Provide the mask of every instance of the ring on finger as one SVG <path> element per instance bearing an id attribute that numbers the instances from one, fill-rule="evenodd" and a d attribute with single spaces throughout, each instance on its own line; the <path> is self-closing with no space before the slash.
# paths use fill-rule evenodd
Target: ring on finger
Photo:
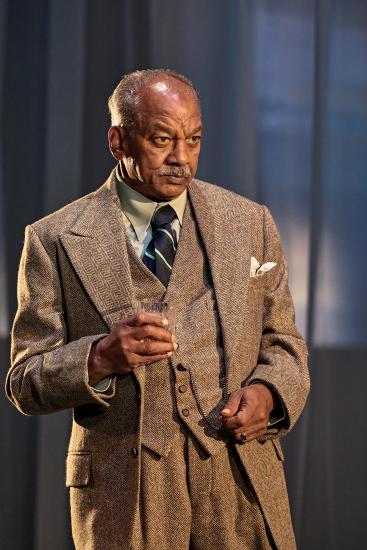
<path id="1" fill-rule="evenodd" d="M 247 437 L 245 432 L 242 432 L 238 435 L 240 435 L 240 439 L 242 442 L 246 441 Z"/>

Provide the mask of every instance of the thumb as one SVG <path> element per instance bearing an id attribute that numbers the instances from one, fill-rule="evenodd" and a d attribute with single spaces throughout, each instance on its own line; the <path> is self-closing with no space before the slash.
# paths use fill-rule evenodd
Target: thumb
<path id="1" fill-rule="evenodd" d="M 234 391 L 236 392 L 231 393 L 227 402 L 225 408 L 222 409 L 221 413 L 220 413 L 222 417 L 227 417 L 234 416 L 238 411 L 240 406 L 241 400 L 241 392 Z"/>

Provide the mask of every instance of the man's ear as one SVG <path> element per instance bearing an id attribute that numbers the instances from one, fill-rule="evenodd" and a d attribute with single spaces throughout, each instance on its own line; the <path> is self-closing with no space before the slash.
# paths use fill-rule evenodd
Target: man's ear
<path id="1" fill-rule="evenodd" d="M 118 126 L 113 126 L 108 130 L 108 135 L 109 147 L 112 154 L 116 160 L 122 160 L 125 156 L 129 156 L 129 150 L 127 141 L 127 134 L 125 128 Z"/>

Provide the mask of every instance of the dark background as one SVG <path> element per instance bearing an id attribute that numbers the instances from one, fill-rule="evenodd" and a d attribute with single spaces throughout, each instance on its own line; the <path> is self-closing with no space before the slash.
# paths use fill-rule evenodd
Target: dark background
<path id="1" fill-rule="evenodd" d="M 123 74 L 134 69 L 167 66 L 188 75 L 200 90 L 205 128 L 199 176 L 267 204 L 279 225 L 288 261 L 298 323 L 310 343 L 312 392 L 303 418 L 285 441 L 287 476 L 295 526 L 300 550 L 336 549 L 347 550 L 367 548 L 365 529 L 366 460 L 367 306 L 366 282 L 367 130 L 367 3 L 363 0 L 103 0 L 0 0 L 0 333 L 1 375 L 4 380 L 8 366 L 8 335 L 16 304 L 16 275 L 25 225 L 102 184 L 114 164 L 105 140 L 109 124 L 106 101 Z M 67 498 L 64 486 L 64 458 L 70 423 L 70 412 L 35 418 L 22 417 L 4 398 L 0 402 L 1 442 L 1 489 L 0 546 L 7 550 L 71 550 Z"/>

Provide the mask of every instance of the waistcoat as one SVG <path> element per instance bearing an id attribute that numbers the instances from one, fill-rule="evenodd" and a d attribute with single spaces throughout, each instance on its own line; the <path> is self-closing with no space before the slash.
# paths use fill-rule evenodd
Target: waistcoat
<path id="1" fill-rule="evenodd" d="M 142 426 L 142 445 L 161 456 L 167 456 L 180 424 L 184 424 L 208 454 L 215 454 L 225 445 L 220 428 L 219 412 L 224 405 L 226 388 L 226 380 L 221 333 L 215 297 L 209 267 L 193 210 L 188 199 L 184 215 L 179 243 L 169 284 L 167 290 L 154 274 L 149 271 L 135 252 L 129 240 L 127 248 L 128 252 L 131 274 L 136 300 L 163 300 L 173 305 L 176 311 L 176 336 L 179 347 L 170 360 L 159 361 L 145 366 L 145 378 Z"/>

